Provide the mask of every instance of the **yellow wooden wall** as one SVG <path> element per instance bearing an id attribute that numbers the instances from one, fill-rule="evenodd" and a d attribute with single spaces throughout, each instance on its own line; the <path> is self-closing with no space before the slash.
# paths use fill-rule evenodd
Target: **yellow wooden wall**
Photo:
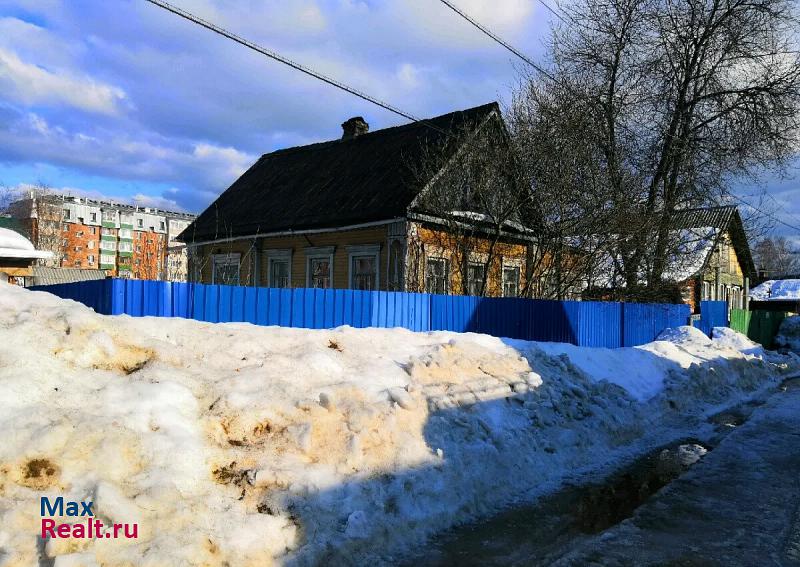
<path id="1" fill-rule="evenodd" d="M 211 283 L 212 254 L 241 253 L 240 278 L 241 285 L 255 285 L 253 273 L 255 255 L 258 254 L 256 244 L 261 248 L 257 285 L 266 286 L 267 280 L 267 250 L 292 250 L 291 275 L 291 286 L 297 288 L 306 287 L 306 269 L 307 261 L 305 249 L 309 247 L 321 247 L 334 246 L 333 288 L 349 288 L 349 262 L 348 245 L 380 245 L 378 273 L 379 279 L 379 289 L 386 290 L 387 268 L 387 230 L 386 225 L 372 228 L 293 236 L 263 237 L 258 239 L 258 243 L 253 239 L 206 245 L 198 248 L 198 254 L 202 283 Z"/>
<path id="2" fill-rule="evenodd" d="M 415 223 L 412 227 L 412 237 L 407 258 L 406 283 L 408 291 L 425 291 L 424 274 L 426 257 L 444 257 L 450 261 L 450 294 L 462 294 L 463 287 L 462 282 L 463 277 L 462 270 L 453 266 L 462 261 L 456 251 L 456 244 L 446 231 Z M 497 297 L 502 296 L 502 267 L 504 263 L 520 266 L 520 292 L 525 286 L 527 248 L 524 244 L 501 242 L 495 245 L 494 258 L 488 269 L 486 296 Z M 487 254 L 491 243 L 489 239 L 476 238 L 468 245 L 476 256 L 476 261 L 485 264 L 486 260 L 479 257 L 483 254 Z"/>

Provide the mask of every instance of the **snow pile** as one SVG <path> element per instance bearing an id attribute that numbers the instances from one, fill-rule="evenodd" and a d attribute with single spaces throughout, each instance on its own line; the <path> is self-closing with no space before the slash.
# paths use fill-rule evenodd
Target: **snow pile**
<path id="1" fill-rule="evenodd" d="M 751 340 L 745 335 L 727 327 L 714 327 L 712 333 L 715 343 L 719 346 L 727 346 L 746 354 L 751 354 L 755 356 L 764 356 L 764 350 L 761 345 Z"/>
<path id="2" fill-rule="evenodd" d="M 685 426 L 719 405 L 739 400 L 776 383 L 785 368 L 742 352 L 731 340 L 710 340 L 685 327 L 643 347 L 611 350 L 502 340 L 482 335 L 343 328 L 323 331 L 256 327 L 246 324 L 210 324 L 188 320 L 99 316 L 80 304 L 10 286 L 0 288 L 0 456 L 0 566 L 36 565 L 252 565 L 392 561 L 392 553 L 420 542 L 429 534 L 551 486 L 580 471 L 625 458 L 686 431 L 668 431 L 666 424 Z M 93 501 L 96 514 L 108 521 L 138 523 L 138 540 L 39 540 L 39 496 Z"/>
<path id="3" fill-rule="evenodd" d="M 766 281 L 752 289 L 750 293 L 751 299 L 762 301 L 769 300 L 779 301 L 792 300 L 800 300 L 800 279 L 786 279 L 782 280 L 770 280 Z"/>
<path id="4" fill-rule="evenodd" d="M 778 334 L 774 339 L 775 343 L 778 347 L 784 347 L 795 353 L 800 354 L 800 315 L 796 315 L 785 318 L 781 323 Z"/>

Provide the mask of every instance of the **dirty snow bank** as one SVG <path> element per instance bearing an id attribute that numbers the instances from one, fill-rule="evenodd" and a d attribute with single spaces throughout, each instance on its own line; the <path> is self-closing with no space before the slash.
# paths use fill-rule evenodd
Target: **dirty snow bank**
<path id="1" fill-rule="evenodd" d="M 0 457 L 0 567 L 27 566 L 55 558 L 54 565 L 264 565 L 274 562 L 300 565 L 340 561 L 390 561 L 394 553 L 455 522 L 489 512 L 531 490 L 544 490 L 579 469 L 620 459 L 655 441 L 666 423 L 689 423 L 712 408 L 748 396 L 775 382 L 788 365 L 740 352 L 728 342 L 711 341 L 687 327 L 642 348 L 609 350 L 502 340 L 482 335 L 343 328 L 327 331 L 255 327 L 247 324 L 211 324 L 185 320 L 99 316 L 83 305 L 6 285 L 0 289 Z M 95 514 L 106 521 L 138 523 L 138 540 L 39 540 L 39 496 L 94 501 Z"/>
<path id="2" fill-rule="evenodd" d="M 784 319 L 781 323 L 779 331 L 774 340 L 775 344 L 780 347 L 784 347 L 795 353 L 800 354 L 800 315 L 795 315 Z"/>

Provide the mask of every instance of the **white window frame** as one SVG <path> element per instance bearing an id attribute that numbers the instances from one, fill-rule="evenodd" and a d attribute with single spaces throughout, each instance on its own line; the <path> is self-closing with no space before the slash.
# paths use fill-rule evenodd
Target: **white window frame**
<path id="1" fill-rule="evenodd" d="M 434 294 L 436 292 L 429 291 L 428 282 L 428 264 L 432 261 L 440 261 L 444 263 L 445 269 L 445 288 L 443 294 L 446 295 L 450 293 L 450 262 L 447 258 L 440 256 L 426 256 L 425 262 L 424 281 L 424 288 L 426 293 Z"/>
<path id="2" fill-rule="evenodd" d="M 381 244 L 372 244 L 368 245 L 350 245 L 346 246 L 348 254 L 348 287 L 353 290 L 353 278 L 354 274 L 353 263 L 354 259 L 361 257 L 372 257 L 374 261 L 375 271 L 375 285 L 372 291 L 376 291 L 380 289 L 380 256 Z"/>
<path id="3" fill-rule="evenodd" d="M 273 287 L 272 276 L 272 263 L 278 261 L 288 263 L 288 288 L 292 288 L 292 249 L 268 249 L 264 251 L 265 261 L 267 272 L 267 287 Z"/>
<path id="4" fill-rule="evenodd" d="M 241 284 L 241 253 L 229 253 L 225 254 L 212 254 L 212 264 L 211 283 L 216 285 L 216 268 L 218 264 L 230 265 L 235 262 L 237 269 L 237 279 L 239 284 Z M 232 284 L 223 284 L 227 286 Z"/>
<path id="5" fill-rule="evenodd" d="M 473 295 L 471 288 L 473 283 L 471 277 L 471 268 L 474 266 L 481 268 L 484 277 L 481 279 L 485 279 L 485 285 L 488 287 L 489 282 L 486 273 L 487 267 L 485 262 L 471 260 L 467 262 L 467 275 L 466 273 L 468 295 L 474 296 L 478 296 L 478 290 L 476 289 Z M 486 290 L 484 288 L 484 295 Z M 478 282 L 474 282 L 477 284 Z"/>
<path id="6" fill-rule="evenodd" d="M 506 269 L 517 269 L 517 293 L 514 297 L 520 297 L 522 278 L 522 267 L 520 262 L 510 262 L 504 261 L 501 266 L 501 293 L 503 297 L 512 297 L 506 295 L 505 284 L 506 286 L 506 277 L 505 273 Z"/>
<path id="7" fill-rule="evenodd" d="M 335 246 L 326 246 L 324 247 L 308 247 L 304 248 L 305 256 L 306 275 L 305 279 L 307 288 L 311 288 L 312 275 L 311 268 L 311 261 L 314 259 L 327 259 L 329 262 L 329 281 L 330 285 L 327 289 L 332 289 L 334 282 L 334 256 Z"/>

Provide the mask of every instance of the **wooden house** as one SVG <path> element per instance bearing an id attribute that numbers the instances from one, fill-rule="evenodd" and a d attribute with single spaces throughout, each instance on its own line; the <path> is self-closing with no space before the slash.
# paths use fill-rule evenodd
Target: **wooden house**
<path id="1" fill-rule="evenodd" d="M 476 226 L 467 258 L 459 256 L 441 212 L 426 206 L 420 197 L 439 173 L 435 170 L 421 175 L 422 163 L 431 150 L 443 153 L 441 161 L 447 168 L 448 158 L 461 150 L 458 143 L 450 143 L 456 132 L 470 132 L 479 137 L 487 127 L 504 128 L 497 102 L 417 122 L 370 132 L 368 125 L 360 116 L 345 121 L 341 139 L 275 151 L 264 155 L 211 204 L 179 237 L 189 247 L 191 280 L 206 283 L 273 287 L 344 288 L 370 290 L 425 291 L 433 293 L 481 293 L 494 296 L 517 296 L 524 285 L 527 253 L 532 243 L 532 233 L 520 223 L 509 223 L 487 257 L 491 240 L 480 236 L 480 212 L 467 211 L 464 220 Z M 485 288 L 476 284 L 479 279 L 485 282 Z M 455 271 L 454 265 L 466 267 Z"/>

